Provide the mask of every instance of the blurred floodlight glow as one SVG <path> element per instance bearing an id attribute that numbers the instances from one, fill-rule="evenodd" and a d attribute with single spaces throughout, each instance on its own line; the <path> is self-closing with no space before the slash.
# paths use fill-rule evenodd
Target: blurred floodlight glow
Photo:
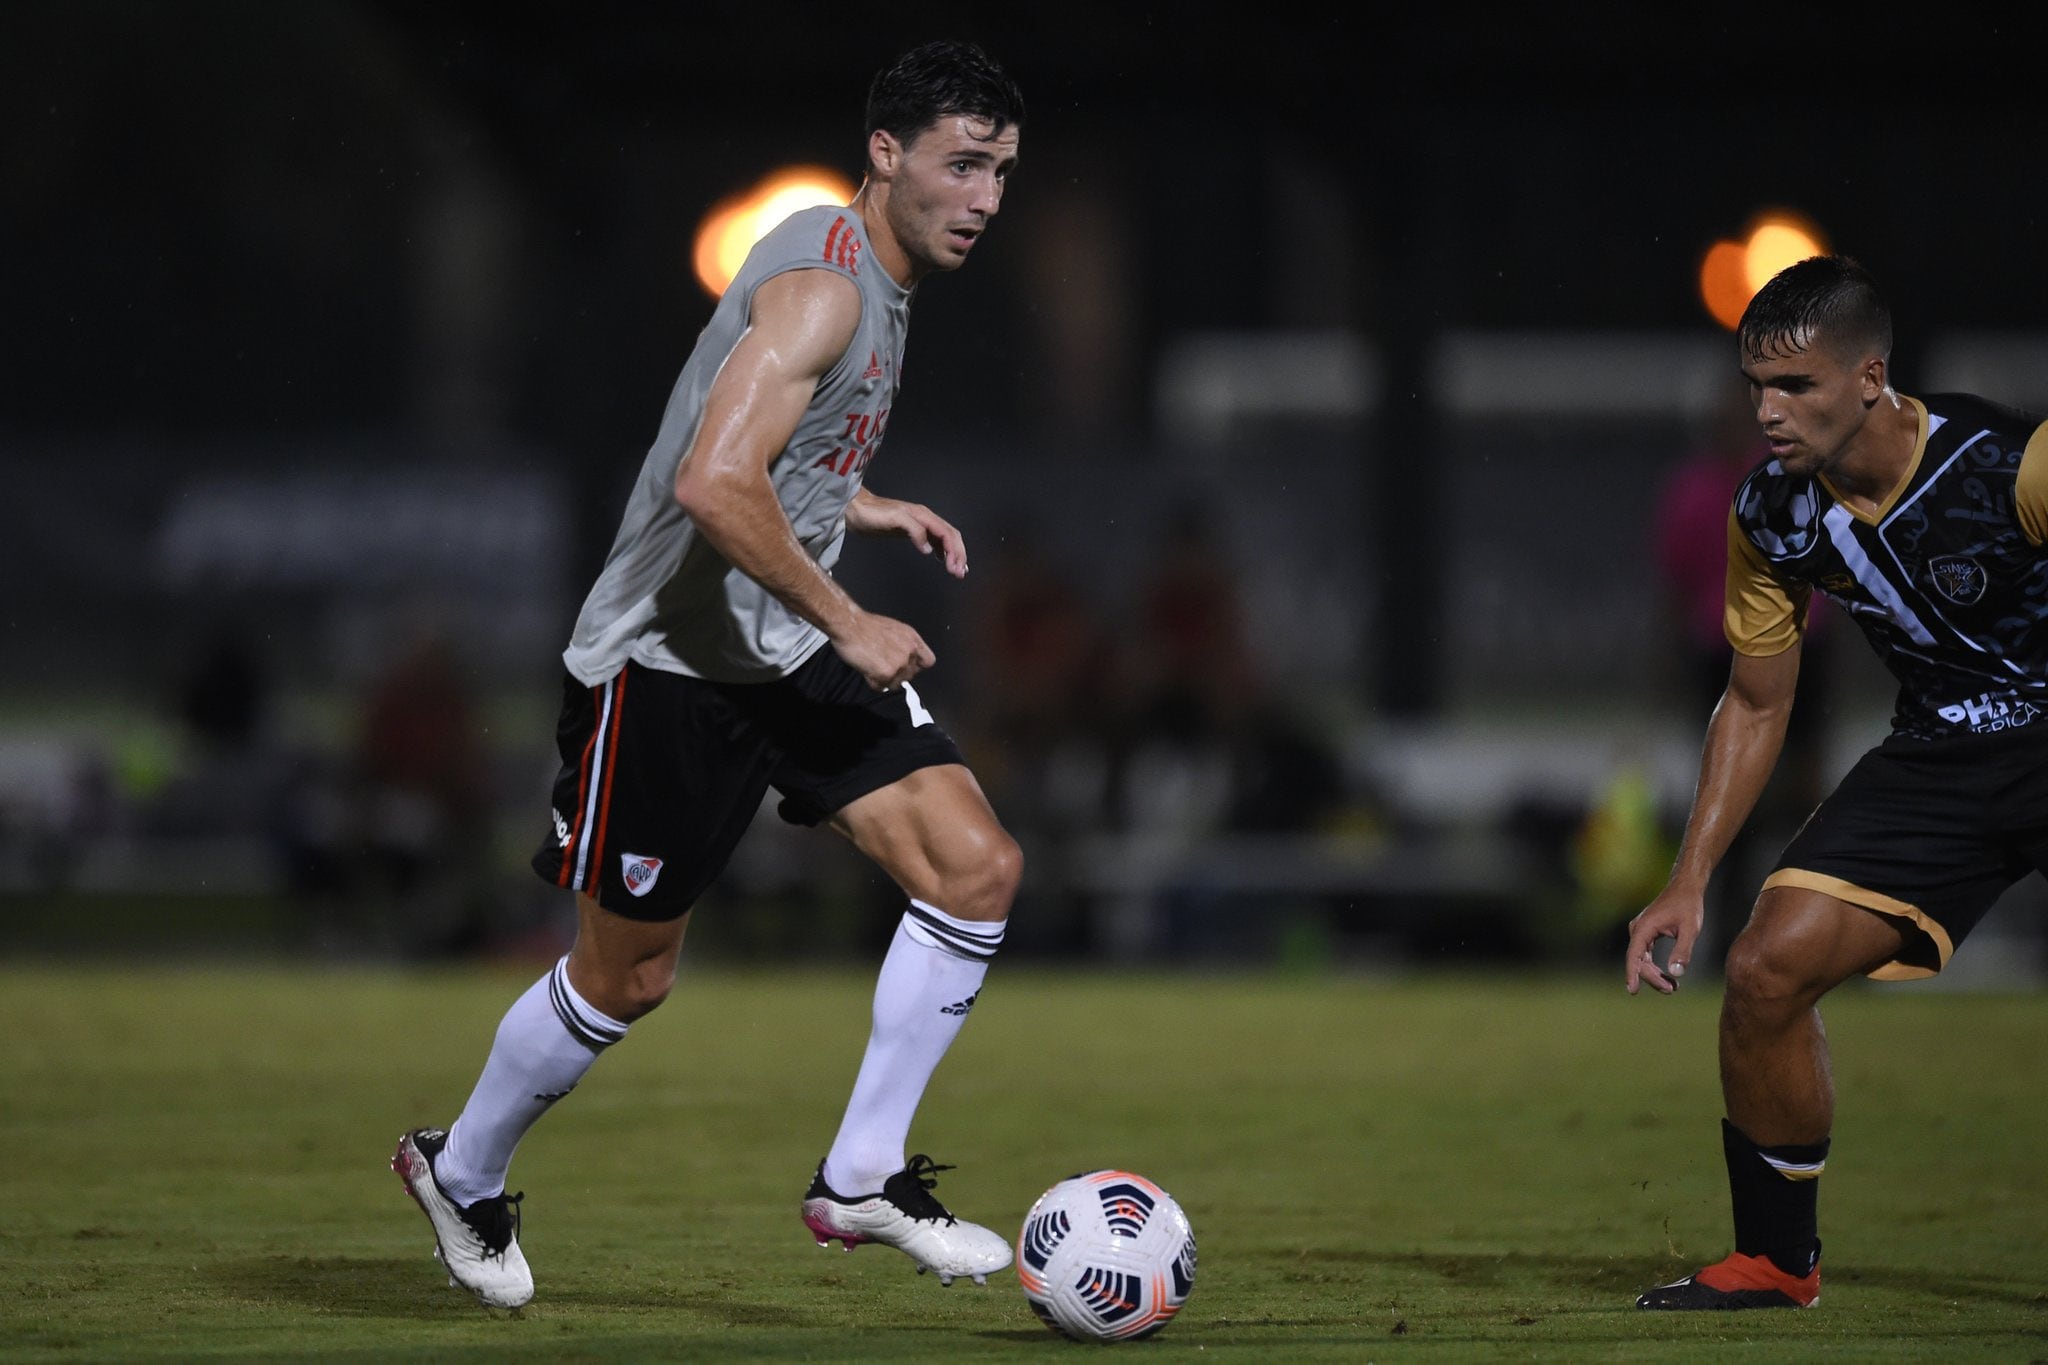
<path id="1" fill-rule="evenodd" d="M 1786 218 L 1766 217 L 1754 228 L 1749 237 L 1744 254 L 1745 278 L 1752 295 L 1782 269 L 1821 252 L 1821 246 L 1815 235 L 1801 224 Z"/>
<path id="2" fill-rule="evenodd" d="M 844 205 L 853 197 L 856 187 L 835 171 L 813 166 L 788 167 L 771 174 L 754 186 L 715 205 L 698 227 L 693 250 L 694 270 L 700 282 L 714 297 L 721 296 L 756 242 L 795 211 L 822 204 Z"/>
<path id="3" fill-rule="evenodd" d="M 1725 329 L 1735 329 L 1750 299 L 1771 277 L 1786 267 L 1828 249 L 1818 229 L 1796 215 L 1781 211 L 1765 212 L 1754 221 L 1745 241 L 1722 240 L 1713 244 L 1702 259 L 1699 280 L 1701 299 L 1709 312 Z"/>
<path id="4" fill-rule="evenodd" d="M 1710 314 L 1726 329 L 1734 329 L 1753 291 L 1747 284 L 1745 266 L 1746 253 L 1742 244 L 1724 239 L 1710 247 L 1703 261 L 1700 273 L 1700 288 L 1702 299 Z"/>

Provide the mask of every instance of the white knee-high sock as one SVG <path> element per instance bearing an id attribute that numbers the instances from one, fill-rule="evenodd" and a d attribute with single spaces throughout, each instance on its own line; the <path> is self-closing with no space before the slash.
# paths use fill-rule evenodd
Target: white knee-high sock
<path id="1" fill-rule="evenodd" d="M 573 1089 L 604 1049 L 624 1038 L 628 1027 L 588 1005 L 569 984 L 566 957 L 517 999 L 502 1019 L 490 1054 L 467 1104 L 450 1128 L 446 1147 L 435 1160 L 434 1179 L 450 1197 L 465 1205 L 503 1193 L 512 1155 L 523 1135 L 552 1104 Z"/>
<path id="2" fill-rule="evenodd" d="M 959 1032 L 1004 936 L 1006 921 L 983 923 L 957 919 L 913 898 L 895 934 L 879 974 L 874 1000 L 871 1036 L 840 1128 L 825 1161 L 825 1182 L 840 1195 L 864 1195 L 879 1191 L 885 1178 L 903 1168 L 910 1123 L 932 1074 Z"/>

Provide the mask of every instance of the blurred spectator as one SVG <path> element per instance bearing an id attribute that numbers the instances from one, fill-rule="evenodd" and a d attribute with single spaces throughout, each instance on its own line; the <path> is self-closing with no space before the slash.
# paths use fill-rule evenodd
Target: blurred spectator
<path id="1" fill-rule="evenodd" d="M 1134 616 L 1119 662 L 1120 719 L 1111 748 L 1110 827 L 1135 835 L 1154 836 L 1190 848 L 1221 835 L 1306 835 L 1324 830 L 1346 809 L 1343 774 L 1332 745 L 1290 711 L 1270 687 L 1256 657 L 1239 586 L 1240 569 L 1212 507 L 1192 500 L 1174 511 L 1164 525 L 1157 556 L 1138 584 Z M 1184 958 L 1264 951 L 1299 910 L 1296 891 L 1250 897 L 1189 880 L 1161 888 L 1157 903 L 1164 938 L 1153 947 Z"/>
<path id="2" fill-rule="evenodd" d="M 421 632 L 373 685 L 365 701 L 358 756 L 361 773 L 385 811 L 379 822 L 379 841 L 396 849 L 424 849 L 452 830 L 471 828 L 487 801 L 486 771 L 474 701 L 445 640 L 436 633 Z"/>
<path id="3" fill-rule="evenodd" d="M 1205 833 L 1221 827 L 1232 803 L 1231 740 L 1258 687 L 1229 552 L 1209 508 L 1191 500 L 1173 511 L 1165 525 L 1156 558 L 1139 581 L 1131 629 L 1121 637 L 1121 653 L 1115 661 L 1120 719 L 1113 750 L 1113 780 L 1108 813 L 1116 826 L 1143 832 Z"/>
<path id="4" fill-rule="evenodd" d="M 186 680 L 180 696 L 181 713 L 191 733 L 210 748 L 223 751 L 243 750 L 253 743 L 267 718 L 268 680 L 265 671 L 240 633 L 224 628 L 215 632 L 210 645 Z"/>
<path id="5" fill-rule="evenodd" d="M 1017 518 L 997 535 L 993 568 L 978 569 L 971 585 L 972 707 L 960 740 L 973 759 L 977 775 L 1025 852 L 1027 867 L 1037 870 L 1020 887 L 1008 945 L 1028 951 L 1073 952 L 1087 949 L 1092 906 L 1088 894 L 1073 889 L 1066 864 L 1075 838 L 1102 827 L 1109 780 L 1109 733 L 1114 721 L 1108 709 L 1109 642 L 1096 608 L 1029 518 Z"/>
<path id="6" fill-rule="evenodd" d="M 415 951 L 461 952 L 484 946 L 489 919 L 491 822 L 487 758 L 474 699 L 446 638 L 433 627 L 421 627 L 365 698 L 356 758 L 364 869 L 372 891 L 389 899 L 400 918 L 401 937 Z"/>
<path id="7" fill-rule="evenodd" d="M 996 803 L 1023 823 L 1060 828 L 1092 825 L 1099 819 L 1103 777 L 1100 770 L 1109 646 L 1092 608 L 1067 571 L 1050 555 L 1034 525 L 1019 521 L 1000 534 L 994 570 L 977 584 L 976 613 L 971 629 L 975 656 L 974 710 L 970 720 L 977 770 L 991 789 L 1002 789 Z"/>
<path id="8" fill-rule="evenodd" d="M 1217 835 L 1305 833 L 1327 828 L 1351 810 L 1334 744 L 1284 707 L 1262 682 L 1241 601 L 1237 568 L 1212 509 L 1190 501 L 1164 523 L 1155 556 L 1135 578 L 1128 619 L 1119 619 L 1061 563 L 1029 521 L 1014 522 L 999 536 L 995 566 L 976 585 L 974 710 L 969 741 L 981 779 L 1006 812 L 1034 870 L 1019 897 L 1054 896 L 1016 919 L 1039 935 L 1035 947 L 1084 948 L 1103 931 L 1104 905 L 1078 886 L 1091 882 L 1082 861 L 1117 857 L 1114 835 L 1155 836 L 1190 847 Z M 1260 932 L 1259 915 L 1205 887 L 1168 887 L 1158 897 L 1169 950 L 1184 956 L 1212 952 Z"/>
<path id="9" fill-rule="evenodd" d="M 270 725 L 271 681 L 249 638 L 233 624 L 214 627 L 179 682 L 175 700 L 183 740 L 163 781 L 142 804 L 137 822 L 142 834 L 180 838 L 252 836 L 264 842 L 283 838 L 292 771 L 292 757 L 279 745 Z"/>
<path id="10" fill-rule="evenodd" d="M 1711 403 L 1698 422 L 1694 442 L 1667 476 L 1658 496 L 1653 531 L 1653 549 L 1672 643 L 1679 663 L 1681 701 L 1703 721 L 1717 701 L 1727 680 L 1732 651 L 1723 631 L 1727 528 L 1733 497 L 1743 478 L 1769 453 L 1749 401 L 1747 381 L 1738 376 L 1716 389 Z"/>
<path id="11" fill-rule="evenodd" d="M 1631 915 L 1663 888 L 1679 848 L 1675 837 L 1658 810 L 1647 774 L 1639 764 L 1627 763 L 1616 770 L 1595 797 L 1569 840 L 1568 855 L 1576 892 L 1575 912 L 1551 929 L 1561 947 L 1606 949 L 1615 919 Z"/>
<path id="12" fill-rule="evenodd" d="M 1166 523 L 1158 557 L 1141 584 L 1133 646 L 1126 661 L 1133 695 L 1133 720 L 1141 732 L 1184 737 L 1226 730 L 1250 708 L 1262 685 L 1245 627 L 1234 561 L 1210 507 L 1192 500 L 1178 507 Z"/>
<path id="13" fill-rule="evenodd" d="M 1139 585 L 1135 621 L 1120 662 L 1123 708 L 1113 813 L 1127 827 L 1158 830 L 1283 832 L 1313 829 L 1342 800 L 1341 773 L 1328 743 L 1288 712 L 1263 675 L 1247 627 L 1236 562 L 1211 507 L 1191 501 L 1176 509 L 1165 525 L 1157 558 Z"/>
<path id="14" fill-rule="evenodd" d="M 427 956 L 460 954 L 492 946 L 496 919 L 491 783 L 481 718 L 457 657 L 437 627 L 422 623 L 362 696 L 357 723 L 348 748 L 334 755 L 304 800 L 292 855 L 293 890 L 321 913 L 321 944 L 330 951 Z"/>

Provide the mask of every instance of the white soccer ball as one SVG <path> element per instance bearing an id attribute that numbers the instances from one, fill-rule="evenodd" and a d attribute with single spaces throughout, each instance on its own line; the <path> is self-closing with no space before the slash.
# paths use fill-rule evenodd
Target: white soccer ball
<path id="1" fill-rule="evenodd" d="M 1049 1327 L 1071 1338 L 1104 1341 L 1134 1340 L 1161 1330 L 1177 1313 L 1192 1291 L 1198 1254 L 1190 1223 L 1177 1201 L 1150 1180 L 1126 1171 L 1105 1169 L 1072 1176 L 1053 1185 L 1034 1204 L 1023 1221 L 1016 1247 L 1016 1273 L 1030 1306 Z"/>

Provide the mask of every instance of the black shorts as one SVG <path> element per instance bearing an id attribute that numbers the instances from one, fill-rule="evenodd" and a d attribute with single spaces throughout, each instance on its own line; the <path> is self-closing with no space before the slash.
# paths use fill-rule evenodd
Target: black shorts
<path id="1" fill-rule="evenodd" d="M 1914 929 L 1900 958 L 1870 973 L 1876 979 L 1892 980 L 1931 976 L 1945 966 L 1953 951 L 2005 891 L 2032 869 L 2048 873 L 2048 719 L 2024 729 L 1985 735 L 1969 733 L 1929 740 L 1893 736 L 1863 756 L 1790 841 L 1764 886 L 1787 885 L 1818 890 L 1858 906 L 1906 921 Z"/>
<path id="2" fill-rule="evenodd" d="M 556 738 L 562 764 L 552 790 L 552 827 L 531 859 L 536 873 L 558 886 L 589 893 L 604 907 L 629 918 L 664 922 L 684 913 L 723 869 L 771 785 L 780 793 L 779 814 L 793 824 L 816 825 L 852 801 L 924 767 L 965 762 L 954 740 L 932 720 L 910 685 L 879 693 L 827 644 L 785 678 L 758 684 L 718 683 L 628 664 L 616 677 L 593 689 L 567 676 Z"/>

